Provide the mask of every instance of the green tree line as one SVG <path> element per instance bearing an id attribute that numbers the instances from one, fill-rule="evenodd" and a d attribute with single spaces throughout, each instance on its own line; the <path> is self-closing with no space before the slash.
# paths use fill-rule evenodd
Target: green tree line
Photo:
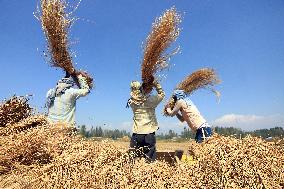
<path id="1" fill-rule="evenodd" d="M 85 125 L 83 125 L 79 127 L 79 133 L 85 137 L 88 138 L 95 137 L 110 138 L 116 140 L 114 139 L 125 137 L 123 136 L 127 136 L 130 137 L 130 133 L 124 130 L 120 130 L 116 129 L 114 130 L 106 129 L 101 129 L 103 128 L 99 126 L 94 128 L 93 127 L 89 130 L 87 130 Z"/>
<path id="2" fill-rule="evenodd" d="M 265 138 L 271 137 L 284 138 L 284 131 L 283 127 L 276 127 L 268 129 L 260 129 L 252 131 L 244 131 L 238 128 L 230 127 L 214 127 L 212 131 L 220 135 L 227 136 L 233 136 L 238 138 L 242 138 L 248 135 Z M 116 130 L 104 129 L 103 130 L 101 126 L 93 127 L 89 130 L 87 130 L 85 125 L 83 125 L 79 127 L 79 133 L 85 137 L 88 138 L 95 137 L 110 138 L 115 140 L 116 139 L 126 136 L 130 137 L 131 136 L 130 132 L 123 130 L 114 129 Z M 185 127 L 183 131 L 179 134 L 172 130 L 169 130 L 169 131 L 165 133 L 161 133 L 157 134 L 157 139 L 161 139 L 166 140 L 175 138 L 190 139 L 194 139 L 195 135 L 195 133 L 189 128 Z"/>

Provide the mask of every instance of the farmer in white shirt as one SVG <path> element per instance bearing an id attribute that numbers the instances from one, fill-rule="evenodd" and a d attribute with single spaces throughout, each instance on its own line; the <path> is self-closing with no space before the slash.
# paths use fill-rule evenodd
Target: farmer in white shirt
<path id="1" fill-rule="evenodd" d="M 81 97 L 85 96 L 90 92 L 90 88 L 84 76 L 84 72 L 79 72 L 72 74 L 71 78 L 70 75 L 66 73 L 66 77 L 58 81 L 58 82 L 55 88 L 51 89 L 47 92 L 47 98 L 48 116 L 48 120 L 52 122 L 63 122 L 68 124 L 69 126 L 74 127 L 75 125 L 76 100 L 80 98 Z M 79 88 L 74 88 L 77 81 Z"/>
<path id="2" fill-rule="evenodd" d="M 128 102 L 128 104 L 132 109 L 134 115 L 133 118 L 134 123 L 133 124 L 133 134 L 131 138 L 130 147 L 137 149 L 142 149 L 142 155 L 146 158 L 148 162 L 154 161 L 156 158 L 156 139 L 155 132 L 159 129 L 158 124 L 155 112 L 155 109 L 158 105 L 163 99 L 165 95 L 163 90 L 160 84 L 156 81 L 153 82 L 154 87 L 157 91 L 157 95 L 150 95 L 151 88 L 147 87 L 150 85 L 141 84 L 137 81 L 133 81 L 131 84 L 131 91 L 130 95 L 131 97 Z"/>
<path id="3" fill-rule="evenodd" d="M 205 139 L 211 136 L 212 135 L 212 131 L 210 126 L 203 117 L 200 113 L 197 108 L 189 98 L 184 92 L 183 90 L 175 90 L 172 98 L 173 98 L 175 102 L 175 106 L 172 110 L 169 106 L 166 110 L 169 116 L 174 116 L 176 115 L 178 119 L 182 122 L 186 121 L 188 125 L 196 134 L 195 139 L 197 143 L 200 143 Z"/>

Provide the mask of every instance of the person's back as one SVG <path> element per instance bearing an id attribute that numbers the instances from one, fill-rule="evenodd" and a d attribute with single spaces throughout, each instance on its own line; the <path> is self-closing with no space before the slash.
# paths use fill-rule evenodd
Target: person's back
<path id="1" fill-rule="evenodd" d="M 154 82 L 154 87 L 156 88 L 157 94 L 152 96 L 146 95 L 151 92 L 145 93 L 150 90 L 150 88 L 145 92 L 145 88 L 143 89 L 139 82 L 131 82 L 131 97 L 128 102 L 132 109 L 133 113 L 133 132 L 130 143 L 130 148 L 138 149 L 138 155 L 139 153 L 139 149 L 143 149 L 142 155 L 150 162 L 156 160 L 156 140 L 155 133 L 158 129 L 158 123 L 156 118 L 155 109 L 158 105 L 163 99 L 165 95 L 163 90 L 159 83 Z"/>
<path id="2" fill-rule="evenodd" d="M 146 98 L 146 99 L 143 103 L 138 105 L 134 104 L 135 103 L 129 105 L 131 106 L 133 113 L 133 122 L 134 120 L 133 129 L 133 133 L 142 134 L 146 134 L 154 132 L 158 129 L 158 123 L 156 117 L 155 110 L 159 103 L 163 100 L 164 96 L 164 94 L 159 93 L 156 95 L 152 95 Z"/>
<path id="3" fill-rule="evenodd" d="M 75 120 L 76 102 L 77 99 L 83 96 L 86 96 L 89 92 L 89 87 L 85 79 L 85 78 L 80 75 L 78 76 L 78 80 L 80 87 L 81 88 L 75 89 L 77 88 L 73 88 L 73 84 L 70 84 L 66 85 L 66 81 L 62 80 L 60 80 L 55 88 L 48 91 L 47 96 L 48 101 L 50 101 L 48 107 L 48 120 L 52 122 L 64 122 L 73 125 L 75 124 Z M 67 78 L 66 80 L 69 82 Z"/>
<path id="4" fill-rule="evenodd" d="M 206 122 L 206 121 L 201 114 L 197 108 L 193 103 L 191 100 L 187 99 L 186 98 L 186 102 L 184 99 L 181 99 L 176 102 L 177 111 L 179 109 L 181 112 L 184 119 L 184 121 L 186 121 L 192 130 L 195 131 L 203 124 Z"/>
<path id="5" fill-rule="evenodd" d="M 195 138 L 196 142 L 201 143 L 204 139 L 208 138 L 212 135 L 212 131 L 210 126 L 202 116 L 197 108 L 185 93 L 183 90 L 175 90 L 173 95 L 172 98 L 174 103 L 174 107 L 166 106 L 166 109 L 167 115 L 171 116 L 175 116 L 176 115 L 178 119 L 182 122 L 186 121 L 188 125 L 196 134 Z M 182 115 L 179 114 L 179 110 L 180 111 Z"/>
<path id="6" fill-rule="evenodd" d="M 132 108 L 133 114 L 133 122 L 134 120 L 133 127 L 133 133 L 140 134 L 147 134 L 155 132 L 158 128 L 158 124 L 156 116 L 155 110 L 158 105 L 163 99 L 165 95 L 160 84 L 156 84 L 157 95 L 145 96 L 143 102 L 144 103 L 130 103 L 130 107 Z"/>

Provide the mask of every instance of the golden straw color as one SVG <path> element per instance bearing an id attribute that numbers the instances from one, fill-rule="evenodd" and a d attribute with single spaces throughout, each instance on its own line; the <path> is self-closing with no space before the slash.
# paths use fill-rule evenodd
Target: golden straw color
<path id="1" fill-rule="evenodd" d="M 37 18 L 41 23 L 42 28 L 46 37 L 47 43 L 48 56 L 51 58 L 49 62 L 52 66 L 61 68 L 71 74 L 77 73 L 75 70 L 72 60 L 72 57 L 70 51 L 70 42 L 69 35 L 71 26 L 75 22 L 76 18 L 72 16 L 72 12 L 68 12 L 69 7 L 67 1 L 63 0 L 40 0 L 40 10 L 38 10 L 38 14 Z M 89 86 L 92 87 L 93 80 L 90 75 L 85 73 Z"/>
<path id="2" fill-rule="evenodd" d="M 160 160 L 150 164 L 141 159 L 134 161 L 127 152 L 128 146 L 121 146 L 118 141 L 112 141 L 106 140 L 99 142 L 92 139 L 85 139 L 75 133 L 66 125 L 61 123 L 53 124 L 46 122 L 46 118 L 41 115 L 33 115 L 17 123 L 0 128 L 0 133 L 5 133 L 6 129 L 12 131 L 0 136 L 0 188 L 35 189 L 41 188 L 45 189 L 56 188 L 94 188 L 98 189 L 111 188 L 157 188 L 161 189 L 172 188 L 226 188 L 231 189 L 270 188 L 281 189 L 284 185 L 284 143 L 282 139 L 271 143 L 259 138 L 250 136 L 240 139 L 215 135 L 201 144 L 191 141 L 186 142 L 188 153 L 195 159 L 194 163 L 178 162 L 174 166 Z M 13 121 L 16 114 L 10 114 Z M 175 142 L 168 145 L 175 146 Z M 17 112 L 22 110 L 17 108 Z"/>
<path id="3" fill-rule="evenodd" d="M 177 89 L 184 90 L 184 92 L 190 95 L 195 91 L 202 88 L 209 89 L 213 91 L 215 91 L 212 87 L 221 82 L 221 80 L 219 79 L 217 74 L 214 69 L 208 68 L 204 68 L 194 72 L 187 77 L 179 84 L 178 83 Z"/>
<path id="4" fill-rule="evenodd" d="M 144 55 L 141 68 L 142 80 L 146 85 L 152 85 L 152 79 L 158 71 L 161 71 L 168 67 L 168 62 L 169 58 L 178 52 L 179 48 L 176 49 L 169 53 L 166 52 L 167 48 L 169 48 L 172 43 L 176 40 L 180 32 L 179 25 L 181 21 L 181 16 L 177 12 L 174 7 L 165 11 L 162 16 L 156 19 L 152 26 L 152 30 L 148 36 L 144 44 L 143 51 L 144 49 Z"/>
<path id="5" fill-rule="evenodd" d="M 188 76 L 181 82 L 180 82 L 176 88 L 177 89 L 182 90 L 189 95 L 190 95 L 194 92 L 202 88 L 211 90 L 217 97 L 219 100 L 220 98 L 221 93 L 213 88 L 215 85 L 220 83 L 221 81 L 218 76 L 214 69 L 208 68 L 203 68 L 194 72 Z M 167 112 L 166 110 L 169 106 L 172 110 L 174 108 L 175 102 L 171 97 L 169 101 L 164 108 L 164 115 L 167 116 Z"/>
<path id="6" fill-rule="evenodd" d="M 41 0 L 40 4 L 41 6 L 41 15 L 40 19 L 42 26 L 44 32 L 48 43 L 48 51 L 50 55 L 51 60 L 50 62 L 52 66 L 57 67 L 63 68 L 65 70 L 69 73 L 73 73 L 74 68 L 72 62 L 72 58 L 69 52 L 70 47 L 69 42 L 68 36 L 70 29 L 72 25 L 75 20 L 71 15 L 66 12 L 67 4 L 66 0 Z"/>
<path id="7" fill-rule="evenodd" d="M 0 105 L 0 127 L 4 127 L 7 125 L 13 124 L 22 120 L 26 118 L 32 114 L 32 110 L 28 103 L 28 98 L 21 96 L 14 96 L 9 99 L 5 101 L 3 101 Z"/>

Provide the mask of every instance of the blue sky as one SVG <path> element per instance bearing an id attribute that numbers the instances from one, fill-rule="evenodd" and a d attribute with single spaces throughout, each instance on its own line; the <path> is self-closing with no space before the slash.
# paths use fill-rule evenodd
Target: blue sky
<path id="1" fill-rule="evenodd" d="M 214 67 L 224 82 L 216 88 L 222 93 L 221 102 L 217 103 L 216 97 L 209 92 L 200 90 L 193 95 L 192 99 L 206 119 L 213 125 L 234 126 L 247 130 L 279 126 L 284 126 L 284 23 L 284 0 L 278 0 L 269 1 L 263 0 L 249 0 L 245 1 L 233 0 L 146 0 L 142 1 L 124 0 L 83 0 L 75 14 L 80 19 L 76 22 L 71 31 L 71 40 L 78 42 L 71 47 L 78 55 L 74 59 L 78 67 L 87 70 L 94 76 L 96 87 L 88 97 L 80 99 L 77 104 L 77 119 L 80 124 L 97 125 L 105 124 L 105 128 L 131 129 L 132 111 L 124 107 L 129 96 L 129 83 L 133 80 L 140 80 L 140 64 L 143 55 L 141 45 L 149 33 L 154 19 L 167 9 L 174 5 L 183 17 L 181 25 L 182 32 L 174 45 L 180 45 L 181 53 L 174 56 L 171 60 L 172 66 L 162 83 L 168 98 L 176 84 L 193 71 L 203 67 Z M 45 95 L 47 90 L 55 86 L 57 80 L 63 76 L 63 72 L 50 67 L 43 59 L 43 53 L 46 43 L 40 24 L 33 15 L 38 1 L 0 0 L 0 48 L 1 78 L 0 98 L 3 99 L 14 94 L 20 95 L 33 94 L 32 105 L 42 112 L 44 111 Z M 174 118 L 166 118 L 161 115 L 163 102 L 157 110 L 158 119 L 162 130 L 172 129 L 181 130 L 185 125 L 180 123 Z"/>

